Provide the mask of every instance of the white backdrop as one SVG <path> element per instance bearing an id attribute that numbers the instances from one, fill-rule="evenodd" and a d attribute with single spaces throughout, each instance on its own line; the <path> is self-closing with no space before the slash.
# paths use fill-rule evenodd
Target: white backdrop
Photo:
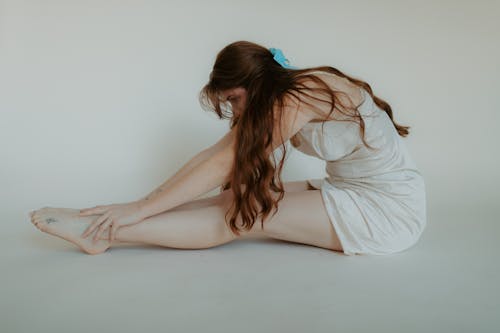
<path id="1" fill-rule="evenodd" d="M 498 199 L 500 160 L 498 156 L 499 91 L 500 45 L 499 3 L 492 1 L 422 1 L 410 4 L 399 1 L 161 1 L 12 1 L 0 1 L 0 196 L 2 219 L 8 231 L 17 226 L 33 229 L 27 217 L 27 211 L 45 206 L 77 208 L 135 200 L 148 193 L 170 176 L 192 156 L 222 136 L 229 124 L 202 110 L 197 101 L 198 92 L 206 82 L 217 51 L 235 40 L 250 40 L 268 47 L 280 47 L 293 64 L 300 67 L 330 65 L 368 82 L 376 93 L 393 107 L 395 122 L 411 126 L 410 135 L 405 140 L 426 181 L 429 212 L 457 207 L 468 210 L 494 207 Z M 324 176 L 323 162 L 293 150 L 282 175 L 285 181 Z"/>

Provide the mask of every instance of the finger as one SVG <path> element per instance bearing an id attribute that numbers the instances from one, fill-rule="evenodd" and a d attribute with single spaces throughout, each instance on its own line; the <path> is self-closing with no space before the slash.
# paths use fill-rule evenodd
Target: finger
<path id="1" fill-rule="evenodd" d="M 95 242 L 99 239 L 101 235 L 112 222 L 112 220 L 110 216 L 106 221 L 99 226 L 98 229 L 93 238 L 94 243 Z"/>
<path id="2" fill-rule="evenodd" d="M 118 230 L 119 226 L 117 223 L 113 223 L 111 229 L 111 241 L 114 241 L 116 237 L 116 234 Z"/>
<path id="3" fill-rule="evenodd" d="M 101 237 L 105 238 L 104 234 L 107 232 L 109 233 L 110 227 L 113 222 L 110 216 L 103 224 L 102 223 L 99 227 L 93 238 L 93 242 L 97 242 Z"/>
<path id="4" fill-rule="evenodd" d="M 111 243 L 112 238 L 112 234 L 113 226 L 115 224 L 112 224 L 108 230 L 109 230 L 108 237 L 108 239 Z"/>
<path id="5" fill-rule="evenodd" d="M 91 233 L 95 230 L 95 228 L 101 224 L 108 216 L 108 214 L 103 214 L 105 215 L 102 215 L 93 221 L 87 228 L 82 235 L 83 238 L 85 238 Z"/>
<path id="6" fill-rule="evenodd" d="M 109 217 L 108 213 L 106 213 L 95 220 L 90 224 L 82 235 L 83 238 L 86 238 L 89 234 L 93 232 L 97 226 L 98 226 Z"/>

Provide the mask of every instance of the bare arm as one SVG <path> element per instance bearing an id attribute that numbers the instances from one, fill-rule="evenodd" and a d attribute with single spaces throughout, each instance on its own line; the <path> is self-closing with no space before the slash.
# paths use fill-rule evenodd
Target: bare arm
<path id="1" fill-rule="evenodd" d="M 156 189 L 145 197 L 139 200 L 141 207 L 143 207 L 147 216 L 152 216 L 172 208 L 194 199 L 218 186 L 226 183 L 229 174 L 229 170 L 224 170 L 231 167 L 233 162 L 233 147 L 235 139 L 236 127 L 235 127 L 227 133 L 212 146 L 201 151 L 192 158 L 175 174 Z M 178 186 L 187 180 L 191 179 L 191 173 L 199 173 L 201 169 L 201 174 L 194 175 L 198 177 L 211 178 L 206 176 L 226 171 L 228 175 L 224 175 L 222 182 L 208 189 L 201 189 L 195 196 L 184 199 L 179 195 L 174 202 L 170 203 L 168 198 L 172 196 L 171 192 L 175 193 L 179 191 L 189 196 L 189 192 L 183 191 L 183 185 Z M 167 201 L 165 206 L 161 203 Z M 213 170 L 215 165 L 217 170 Z M 167 199 L 163 199 L 166 195 Z M 181 198 L 181 201 L 176 200 Z"/>
<path id="2" fill-rule="evenodd" d="M 193 157 L 179 169 L 176 173 L 157 188 L 146 196 L 140 199 L 141 201 L 146 200 L 150 200 L 157 196 L 160 193 L 177 181 L 181 177 L 185 175 L 191 171 L 195 167 L 199 164 L 207 159 L 228 145 L 231 141 L 233 139 L 234 131 L 230 131 L 223 136 L 220 140 L 213 145 L 208 148 L 204 149 L 198 153 Z"/>
<path id="3" fill-rule="evenodd" d="M 208 157 L 212 155 L 214 151 L 210 147 L 199 152 L 180 168 L 176 173 L 157 188 L 146 196 L 139 200 L 150 200 L 152 199 L 166 188 L 171 185 L 184 175 L 188 173 L 197 165 L 208 158 Z"/>
<path id="4" fill-rule="evenodd" d="M 220 140 L 216 150 L 213 154 L 193 167 L 190 171 L 182 174 L 166 188 L 153 198 L 139 201 L 142 213 L 146 217 L 152 216 L 168 210 L 191 200 L 228 182 L 234 161 L 235 155 L 236 132 L 239 125 L 235 125 L 231 131 L 222 139 Z M 282 121 L 276 121 L 272 132 L 280 135 L 273 135 L 273 141 L 268 150 L 269 156 L 281 145 L 288 140 L 294 135 L 313 118 L 313 113 L 299 107 L 292 103 L 285 111 L 280 119 Z"/>
<path id="5" fill-rule="evenodd" d="M 234 150 L 232 144 L 217 151 L 213 154 L 193 167 L 190 171 L 178 176 L 170 185 L 150 199 L 144 199 L 139 201 L 142 213 L 144 217 L 152 216 L 168 210 L 196 198 L 201 195 L 218 187 L 228 181 L 233 163 L 234 155 Z"/>

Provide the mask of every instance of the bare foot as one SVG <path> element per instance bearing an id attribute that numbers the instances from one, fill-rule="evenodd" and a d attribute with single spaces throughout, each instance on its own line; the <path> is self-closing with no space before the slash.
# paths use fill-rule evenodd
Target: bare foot
<path id="1" fill-rule="evenodd" d="M 81 235 L 86 229 L 99 215 L 87 216 L 78 216 L 79 210 L 75 209 L 59 208 L 45 207 L 30 213 L 32 223 L 40 230 L 47 233 L 69 241 L 73 243 L 89 254 L 100 254 L 110 247 L 111 243 L 102 236 L 95 243 L 92 241 L 96 231 L 84 238 Z"/>

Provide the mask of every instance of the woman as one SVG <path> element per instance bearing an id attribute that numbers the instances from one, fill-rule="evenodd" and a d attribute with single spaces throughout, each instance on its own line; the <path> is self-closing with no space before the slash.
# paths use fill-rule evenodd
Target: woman
<path id="1" fill-rule="evenodd" d="M 72 242 L 89 254 L 103 253 L 115 241 L 144 243 L 183 249 L 197 249 L 214 247 L 253 234 L 320 247 L 348 254 L 388 254 L 403 251 L 416 243 L 426 225 L 426 202 L 424 181 L 401 138 L 408 135 L 408 127 L 395 124 L 390 105 L 374 95 L 368 83 L 351 77 L 332 67 L 325 66 L 303 69 L 292 67 L 279 49 L 267 48 L 249 41 L 237 41 L 226 46 L 218 54 L 208 82 L 199 95 L 202 108 L 215 112 L 222 119 L 230 119 L 230 131 L 216 143 L 196 155 L 160 187 L 142 199 L 122 204 L 103 205 L 81 210 L 46 207 L 30 213 L 32 222 L 41 230 Z M 280 176 L 289 146 L 326 161 L 327 178 L 282 183 Z M 220 186 L 221 194 L 201 199 L 196 198 Z M 275 152 L 279 150 L 283 154 L 277 161 Z"/>

